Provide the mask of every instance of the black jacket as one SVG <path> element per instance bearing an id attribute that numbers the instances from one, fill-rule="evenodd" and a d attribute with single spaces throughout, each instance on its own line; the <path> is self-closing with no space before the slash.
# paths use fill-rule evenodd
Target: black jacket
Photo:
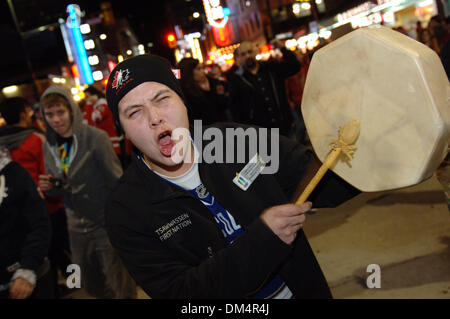
<path id="1" fill-rule="evenodd" d="M 43 263 L 44 259 L 48 252 L 51 235 L 51 227 L 44 200 L 41 199 L 36 189 L 36 185 L 31 177 L 24 168 L 15 162 L 11 162 L 0 170 L 0 179 L 6 183 L 6 192 L 1 192 L 2 199 L 0 206 L 0 284 L 7 284 L 14 273 L 14 268 L 8 271 L 7 268 L 16 263 L 20 263 L 20 268 L 32 270 L 37 274 L 38 270 Z M 4 185 L 0 185 L 0 189 L 4 190 Z"/>
<path id="2" fill-rule="evenodd" d="M 259 175 L 247 191 L 243 191 L 231 181 L 247 162 L 241 164 L 199 163 L 200 178 L 207 189 L 231 214 L 246 232 L 229 246 L 211 212 L 197 199 L 177 187 L 170 184 L 149 170 L 136 156 L 111 195 L 106 208 L 106 224 L 111 243 L 117 250 L 129 272 L 151 298 L 245 298 L 257 291 L 271 275 L 279 273 L 293 293 L 296 298 L 330 298 L 331 294 L 325 279 L 302 230 L 300 230 L 293 246 L 283 243 L 258 217 L 265 208 L 289 202 L 312 156 L 311 151 L 280 136 L 280 167 L 278 173 L 271 175 Z M 333 206 L 360 193 L 333 174 L 327 174 L 319 189 L 310 198 L 316 206 Z M 217 126 L 223 131 L 225 126 Z"/>
<path id="3" fill-rule="evenodd" d="M 258 125 L 263 127 L 276 128 L 280 128 L 280 134 L 287 136 L 289 134 L 293 120 L 290 107 L 286 96 L 285 79 L 295 74 L 300 71 L 301 64 L 293 53 L 284 48 L 282 48 L 283 60 L 270 60 L 266 62 L 259 62 L 259 68 L 258 73 L 254 75 L 242 68 L 229 75 L 230 107 L 233 117 L 233 121 L 246 124 Z"/>

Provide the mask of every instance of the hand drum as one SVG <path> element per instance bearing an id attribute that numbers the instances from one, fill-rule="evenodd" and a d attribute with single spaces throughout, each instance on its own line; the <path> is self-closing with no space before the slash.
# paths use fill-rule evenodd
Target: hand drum
<path id="1" fill-rule="evenodd" d="M 302 112 L 310 139 L 315 152 L 323 163 L 331 149 L 330 143 L 336 140 L 341 127 L 351 120 L 357 120 L 360 125 L 360 133 L 355 145 L 354 155 L 351 161 L 341 154 L 331 169 L 342 178 L 360 190 L 368 192 L 394 189 L 414 185 L 430 177 L 447 153 L 450 131 L 450 85 L 442 64 L 437 54 L 426 46 L 398 32 L 382 26 L 374 26 L 356 30 L 323 47 L 314 54 L 309 69 L 303 95 Z"/>

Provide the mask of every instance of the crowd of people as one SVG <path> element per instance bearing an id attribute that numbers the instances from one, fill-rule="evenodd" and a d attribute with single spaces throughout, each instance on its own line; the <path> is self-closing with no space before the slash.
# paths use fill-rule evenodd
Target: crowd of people
<path id="1" fill-rule="evenodd" d="M 217 63 L 206 66 L 193 58 L 183 58 L 178 64 L 182 78 L 175 78 L 167 61 L 160 57 L 149 55 L 131 58 L 119 64 L 111 73 L 105 95 L 100 87 L 90 86 L 84 90 L 85 99 L 77 104 L 68 89 L 54 84 L 43 92 L 37 110 L 24 98 L 8 98 L 0 103 L 0 113 L 6 123 L 0 130 L 0 298 L 59 298 L 65 295 L 58 278 L 68 278 L 68 265 L 75 264 L 80 266 L 82 287 L 93 296 L 99 298 L 136 298 L 136 283 L 152 297 L 328 298 L 332 295 L 302 229 L 306 212 L 312 207 L 310 202 L 300 205 L 289 204 L 302 180 L 318 163 L 311 150 L 301 112 L 301 101 L 309 64 L 314 52 L 289 51 L 279 40 L 270 43 L 281 55 L 266 61 L 257 60 L 258 49 L 253 42 L 242 42 L 234 53 L 235 65 L 225 72 Z M 269 176 L 262 176 L 251 192 L 242 192 L 231 183 L 238 167 L 224 164 L 209 165 L 185 158 L 178 164 L 169 159 L 175 143 L 166 137 L 177 127 L 189 129 L 195 120 L 202 120 L 203 126 L 213 125 L 220 129 L 255 126 L 279 129 L 282 161 L 279 172 Z M 427 45 L 439 54 L 449 75 L 449 21 L 434 17 L 425 30 L 417 23 L 417 40 Z M 330 172 L 326 176 L 322 188 L 311 195 L 316 207 L 334 206 L 357 195 L 358 191 Z M 114 77 L 123 68 L 133 73 L 133 81 L 115 84 Z M 167 225 L 177 225 L 187 230 L 167 235 Z M 193 159 L 198 151 L 191 142 Z"/>
<path id="2" fill-rule="evenodd" d="M 307 67 L 309 63 L 309 56 L 301 54 L 300 50 L 293 52 L 287 50 L 279 40 L 272 42 L 273 48 L 281 51 L 281 57 L 264 61 L 257 60 L 258 49 L 254 43 L 243 41 L 234 53 L 235 65 L 225 72 L 216 63 L 206 67 L 196 59 L 190 58 L 184 58 L 178 64 L 181 74 L 180 82 L 189 110 L 190 119 L 201 119 L 205 125 L 221 121 L 231 121 L 246 124 L 258 125 L 263 127 L 280 129 L 280 134 L 303 141 L 305 136 L 305 129 L 301 115 L 300 108 L 303 88 L 306 78 Z"/>

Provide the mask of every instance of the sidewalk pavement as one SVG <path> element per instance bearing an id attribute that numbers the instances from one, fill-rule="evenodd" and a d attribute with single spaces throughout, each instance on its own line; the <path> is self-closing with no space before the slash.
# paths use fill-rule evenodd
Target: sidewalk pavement
<path id="1" fill-rule="evenodd" d="M 416 186 L 388 192 L 364 193 L 334 209 L 319 209 L 315 214 L 308 216 L 304 228 L 306 234 L 332 290 L 334 298 L 450 298 L 450 214 L 442 187 L 434 175 L 433 177 Z M 366 280 L 373 272 L 366 272 L 369 264 L 376 264 L 380 266 L 381 288 L 367 289 Z"/>

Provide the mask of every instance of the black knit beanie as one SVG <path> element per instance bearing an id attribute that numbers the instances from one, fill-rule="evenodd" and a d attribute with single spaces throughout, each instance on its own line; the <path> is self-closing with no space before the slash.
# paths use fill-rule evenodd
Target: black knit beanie
<path id="1" fill-rule="evenodd" d="M 121 99 L 132 89 L 145 82 L 157 82 L 166 85 L 180 96 L 184 101 L 184 96 L 178 80 L 173 73 L 169 61 L 161 57 L 154 55 L 140 55 L 128 59 L 118 64 L 110 74 L 106 90 L 107 103 L 113 115 L 117 125 L 121 128 L 118 112 L 118 105 Z"/>

